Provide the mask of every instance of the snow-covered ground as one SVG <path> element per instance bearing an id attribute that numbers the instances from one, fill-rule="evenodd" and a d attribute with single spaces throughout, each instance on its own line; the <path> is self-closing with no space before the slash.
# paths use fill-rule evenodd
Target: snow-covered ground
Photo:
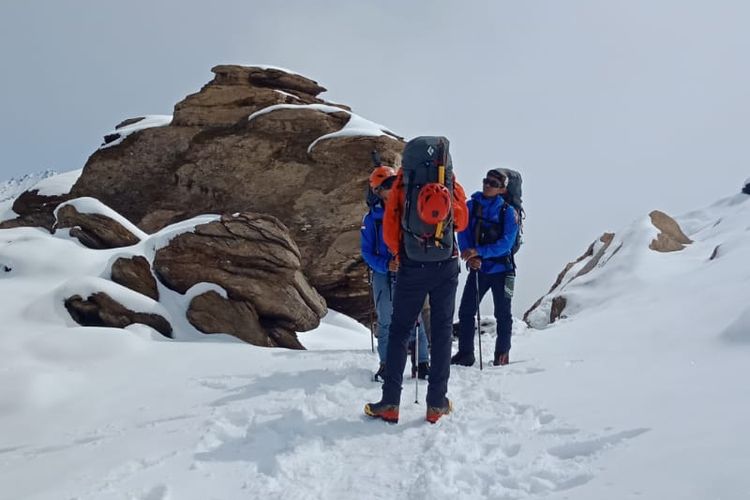
<path id="1" fill-rule="evenodd" d="M 331 312 L 316 331 L 299 334 L 308 351 L 266 349 L 229 341 L 169 341 L 142 325 L 123 330 L 75 327 L 60 303 L 60 294 L 75 288 L 80 276 L 103 276 L 114 252 L 87 250 L 63 233 L 53 236 L 40 229 L 0 230 L 0 296 L 4 299 L 0 336 L 0 499 L 137 499 L 141 500 L 402 498 L 419 499 L 521 499 L 525 498 L 616 499 L 750 499 L 747 452 L 750 447 L 750 402 L 746 390 L 750 352 L 750 196 L 737 195 L 676 219 L 695 242 L 679 253 L 659 254 L 646 248 L 652 229 L 640 221 L 619 234 L 632 238 L 632 247 L 617 253 L 604 268 L 590 274 L 579 305 L 573 315 L 544 330 L 530 330 L 517 323 L 509 367 L 454 367 L 449 388 L 456 412 L 432 426 L 424 421 L 426 382 L 420 382 L 416 404 L 414 380 L 406 379 L 398 425 L 368 419 L 362 412 L 363 403 L 379 399 L 380 387 L 369 379 L 378 359 L 370 351 L 369 332 L 345 316 Z M 484 336 L 484 360 L 491 358 L 493 333 Z"/>

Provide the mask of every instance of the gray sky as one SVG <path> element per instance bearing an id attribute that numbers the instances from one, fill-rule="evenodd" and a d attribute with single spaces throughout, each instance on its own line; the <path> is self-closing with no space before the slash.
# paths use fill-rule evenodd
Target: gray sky
<path id="1" fill-rule="evenodd" d="M 677 215 L 738 191 L 743 180 L 750 175 L 748 128 L 750 117 L 750 1 L 635 0 L 398 2 L 394 1 L 199 1 L 5 0 L 0 7 L 0 110 L 0 180 L 49 168 L 62 171 L 81 167 L 107 131 L 124 118 L 146 114 L 171 114 L 173 105 L 211 79 L 210 67 L 220 63 L 269 64 L 296 70 L 328 88 L 325 99 L 351 105 L 354 111 L 407 137 L 437 134 L 449 137 L 457 175 L 469 192 L 475 190 L 488 167 L 510 166 L 523 172 L 526 210 L 526 244 L 520 253 L 515 312 L 519 314 L 550 286 L 559 270 L 605 230 L 616 230 L 655 208 Z"/>

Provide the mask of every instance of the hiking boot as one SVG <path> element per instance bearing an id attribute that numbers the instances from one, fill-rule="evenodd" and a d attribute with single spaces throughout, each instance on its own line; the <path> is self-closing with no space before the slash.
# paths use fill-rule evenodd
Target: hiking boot
<path id="1" fill-rule="evenodd" d="M 423 380 L 427 379 L 427 378 L 429 374 L 430 366 L 428 362 L 423 362 L 418 364 L 417 370 L 417 374 L 418 378 Z"/>
<path id="2" fill-rule="evenodd" d="M 447 398 L 445 398 L 445 405 L 437 407 L 433 406 L 428 406 L 426 413 L 426 421 L 434 424 L 444 415 L 450 414 L 453 410 L 451 401 Z"/>
<path id="3" fill-rule="evenodd" d="M 399 405 L 388 404 L 381 401 L 376 403 L 367 403 L 364 408 L 364 413 L 369 416 L 375 418 L 379 418 L 390 423 L 397 423 L 399 418 Z"/>
<path id="4" fill-rule="evenodd" d="M 505 353 L 501 353 L 495 354 L 495 355 L 493 363 L 494 366 L 501 366 L 508 365 L 510 361 L 509 360 L 509 354 L 510 353 L 506 352 Z"/>
<path id="5" fill-rule="evenodd" d="M 466 366 L 472 366 L 475 362 L 475 357 L 473 353 L 461 353 L 460 351 L 451 358 L 451 364 L 455 365 Z"/>
<path id="6" fill-rule="evenodd" d="M 373 383 L 374 382 L 384 382 L 385 364 L 381 363 L 378 370 L 374 374 L 372 378 Z"/>

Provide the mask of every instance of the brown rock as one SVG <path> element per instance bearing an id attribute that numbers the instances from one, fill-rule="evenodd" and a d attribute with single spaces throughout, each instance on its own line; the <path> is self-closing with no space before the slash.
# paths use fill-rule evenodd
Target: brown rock
<path id="1" fill-rule="evenodd" d="M 125 247 L 137 244 L 141 240 L 113 219 L 100 214 L 88 214 L 80 213 L 73 205 L 64 205 L 57 213 L 56 229 L 71 228 L 70 234 L 79 239 L 83 245 L 95 249 L 105 249 Z"/>
<path id="2" fill-rule="evenodd" d="M 172 328 L 168 321 L 159 315 L 155 314 L 135 312 L 123 306 L 103 292 L 96 292 L 85 300 L 81 296 L 76 295 L 65 300 L 64 305 L 75 321 L 84 326 L 96 326 L 122 328 L 137 323 L 148 325 L 167 337 L 172 337 Z"/>
<path id="3" fill-rule="evenodd" d="M 599 239 L 600 243 L 601 242 L 605 244 L 593 255 L 591 260 L 587 262 L 585 266 L 576 274 L 575 279 L 586 274 L 595 268 L 599 263 L 602 257 L 608 249 L 614 239 L 615 233 L 604 233 Z"/>
<path id="4" fill-rule="evenodd" d="M 308 283 L 301 271 L 300 252 L 283 224 L 272 216 L 248 213 L 224 216 L 218 221 L 197 226 L 193 233 L 184 233 L 173 238 L 167 246 L 158 250 L 154 262 L 154 268 L 162 282 L 173 290 L 184 293 L 195 284 L 202 282 L 215 283 L 227 291 L 229 301 L 219 301 L 214 297 L 205 297 L 196 305 L 190 308 L 203 313 L 199 322 L 201 331 L 230 333 L 244 339 L 248 336 L 255 345 L 267 345 L 269 336 L 273 345 L 294 346 L 294 332 L 310 330 L 318 326 L 320 319 L 326 312 L 326 302 Z M 205 313 L 208 303 L 217 308 L 217 303 L 227 306 L 233 327 L 228 330 L 224 322 L 211 326 L 206 318 L 221 318 L 222 312 Z M 259 319 L 249 323 L 255 333 L 258 321 L 267 335 L 266 341 L 260 341 L 254 333 L 239 329 L 243 319 L 248 317 L 250 309 Z"/>
<path id="5" fill-rule="evenodd" d="M 33 190 L 23 192 L 13 203 L 12 210 L 19 215 L 19 217 L 0 223 L 0 229 L 7 229 L 17 227 L 43 227 L 51 232 L 55 222 L 54 211 L 57 206 L 71 198 L 70 194 L 50 196 L 40 195 L 36 189 Z"/>
<path id="6" fill-rule="evenodd" d="M 365 266 L 359 254 L 358 230 L 365 210 L 364 197 L 371 165 L 370 152 L 379 149 L 384 162 L 398 167 L 403 143 L 399 137 L 385 135 L 377 137 L 339 137 L 321 140 L 308 152 L 310 145 L 320 137 L 341 130 L 350 118 L 343 105 L 341 112 L 328 113 L 309 108 L 278 109 L 247 120 L 252 113 L 275 104 L 330 104 L 316 97 L 323 89 L 314 82 L 303 77 L 267 69 L 220 66 L 215 68 L 216 78 L 201 90 L 176 105 L 173 122 L 168 126 L 142 130 L 127 137 L 121 144 L 95 152 L 89 159 L 83 173 L 72 190 L 73 196 L 91 196 L 100 200 L 148 232 L 154 232 L 171 223 L 205 213 L 253 212 L 270 214 L 284 223 L 299 248 L 303 272 L 311 284 L 324 296 L 330 307 L 365 321 L 370 307 Z"/>
<path id="7" fill-rule="evenodd" d="M 129 259 L 122 257 L 117 259 L 113 264 L 111 268 L 111 277 L 112 281 L 149 297 L 157 301 L 159 300 L 158 290 L 156 281 L 151 271 L 151 267 L 147 259 L 142 256 L 135 256 Z"/>
<path id="8" fill-rule="evenodd" d="M 649 248 L 656 251 L 663 252 L 669 252 L 682 250 L 688 244 L 693 242 L 683 232 L 676 221 L 668 215 L 660 211 L 656 210 L 650 213 L 651 222 L 660 232 L 654 240 L 650 243 Z"/>
<path id="9" fill-rule="evenodd" d="M 563 296 L 558 296 L 553 299 L 551 308 L 550 313 L 550 324 L 561 318 L 564 310 L 567 304 L 567 299 Z"/>
<path id="10" fill-rule="evenodd" d="M 191 324 L 204 333 L 224 333 L 232 335 L 251 344 L 267 347 L 284 347 L 294 349 L 304 349 L 297 339 L 295 332 L 272 324 L 262 325 L 258 315 L 250 302 L 225 299 L 220 295 L 212 290 L 196 297 L 191 301 L 187 315 Z"/>

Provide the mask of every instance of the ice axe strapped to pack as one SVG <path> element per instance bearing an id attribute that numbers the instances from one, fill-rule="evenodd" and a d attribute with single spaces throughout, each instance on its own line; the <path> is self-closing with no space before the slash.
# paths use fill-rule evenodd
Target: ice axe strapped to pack
<path id="1" fill-rule="evenodd" d="M 452 215 L 453 181 L 452 163 L 449 152 L 449 142 L 445 137 L 423 136 L 412 139 L 405 145 L 402 157 L 402 179 L 405 197 L 402 225 L 404 236 L 402 244 L 406 256 L 409 260 L 428 262 L 445 260 L 453 256 L 454 246 L 453 221 Z"/>

